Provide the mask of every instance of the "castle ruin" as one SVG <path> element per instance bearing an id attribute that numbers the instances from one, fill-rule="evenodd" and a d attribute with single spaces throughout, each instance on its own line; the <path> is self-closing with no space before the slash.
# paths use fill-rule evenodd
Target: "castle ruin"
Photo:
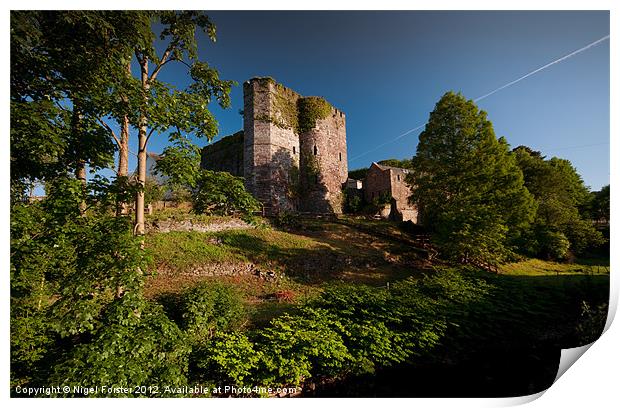
<path id="1" fill-rule="evenodd" d="M 348 175 L 345 115 L 322 98 L 313 96 L 305 97 L 269 78 L 253 78 L 243 84 L 244 102 L 244 129 L 204 148 L 202 154 L 202 168 L 218 171 L 227 171 L 234 175 L 244 177 L 246 189 L 261 202 L 267 215 L 272 215 L 287 211 L 315 214 L 341 213 L 343 196 L 342 189 Z"/>

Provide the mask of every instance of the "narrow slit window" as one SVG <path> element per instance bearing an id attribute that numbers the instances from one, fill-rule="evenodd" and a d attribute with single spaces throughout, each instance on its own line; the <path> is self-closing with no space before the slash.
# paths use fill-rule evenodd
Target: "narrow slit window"
<path id="1" fill-rule="evenodd" d="M 296 148 L 297 147 L 293 146 L 293 154 L 296 154 Z"/>
<path id="2" fill-rule="evenodd" d="M 400 181 L 401 180 L 400 175 L 397 175 L 397 180 Z"/>
<path id="3" fill-rule="evenodd" d="M 340 151 L 339 156 L 339 161 L 342 161 L 342 155 Z"/>
<path id="4" fill-rule="evenodd" d="M 314 145 L 314 155 L 317 155 L 318 151 L 316 145 Z"/>

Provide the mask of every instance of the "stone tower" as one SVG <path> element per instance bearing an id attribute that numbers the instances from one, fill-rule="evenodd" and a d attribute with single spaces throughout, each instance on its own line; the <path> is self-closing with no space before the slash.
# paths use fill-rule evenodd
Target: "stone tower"
<path id="1" fill-rule="evenodd" d="M 264 206 L 267 214 L 276 214 L 282 211 L 295 211 L 319 214 L 324 213 L 340 213 L 342 209 L 342 186 L 346 181 L 348 172 L 347 161 L 345 115 L 320 97 L 304 97 L 269 78 L 254 78 L 244 83 L 244 128 L 243 165 L 246 187 Z"/>

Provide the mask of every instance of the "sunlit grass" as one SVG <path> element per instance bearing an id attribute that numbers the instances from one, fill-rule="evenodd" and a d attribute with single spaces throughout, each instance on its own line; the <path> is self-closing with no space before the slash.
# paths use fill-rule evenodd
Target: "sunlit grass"
<path id="1" fill-rule="evenodd" d="M 590 259 L 579 259 L 571 263 L 562 263 L 531 258 L 526 260 L 518 262 L 503 265 L 500 269 L 500 273 L 508 275 L 533 276 L 556 275 L 595 274 L 609 274 L 609 259 L 600 258 Z"/>

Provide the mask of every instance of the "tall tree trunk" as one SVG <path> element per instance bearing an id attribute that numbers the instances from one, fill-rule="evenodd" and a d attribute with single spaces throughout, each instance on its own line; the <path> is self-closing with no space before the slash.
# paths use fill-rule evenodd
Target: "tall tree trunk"
<path id="1" fill-rule="evenodd" d="M 138 139 L 139 148 L 138 153 L 138 182 L 141 187 L 137 194 L 136 201 L 136 215 L 135 219 L 136 223 L 135 232 L 138 235 L 144 235 L 145 231 L 145 200 L 144 189 L 146 180 L 147 158 L 146 143 L 147 145 L 147 118 L 144 109 L 140 113 Z M 141 72 L 141 78 L 144 106 L 148 101 L 148 96 L 150 87 L 148 73 L 148 59 L 144 57 L 140 60 Z"/>
<path id="2" fill-rule="evenodd" d="M 117 174 L 118 177 L 127 177 L 128 175 L 129 138 L 129 119 L 127 114 L 125 114 L 122 119 L 120 136 L 118 169 Z M 117 215 L 124 215 L 128 213 L 128 204 L 125 202 L 118 202 Z M 126 66 L 126 72 L 128 77 L 131 77 L 131 62 L 128 62 Z M 122 96 L 122 102 L 126 104 L 127 102 L 127 96 Z"/>
<path id="3" fill-rule="evenodd" d="M 80 213 L 83 217 L 86 210 L 86 200 L 85 202 L 87 184 L 86 167 L 86 161 L 82 153 L 81 145 L 82 141 L 81 128 L 81 122 L 82 118 L 76 102 L 73 100 L 73 109 L 71 125 L 74 138 L 76 157 L 75 175 L 77 180 L 80 181 L 82 189 L 81 200 L 79 205 Z"/>

